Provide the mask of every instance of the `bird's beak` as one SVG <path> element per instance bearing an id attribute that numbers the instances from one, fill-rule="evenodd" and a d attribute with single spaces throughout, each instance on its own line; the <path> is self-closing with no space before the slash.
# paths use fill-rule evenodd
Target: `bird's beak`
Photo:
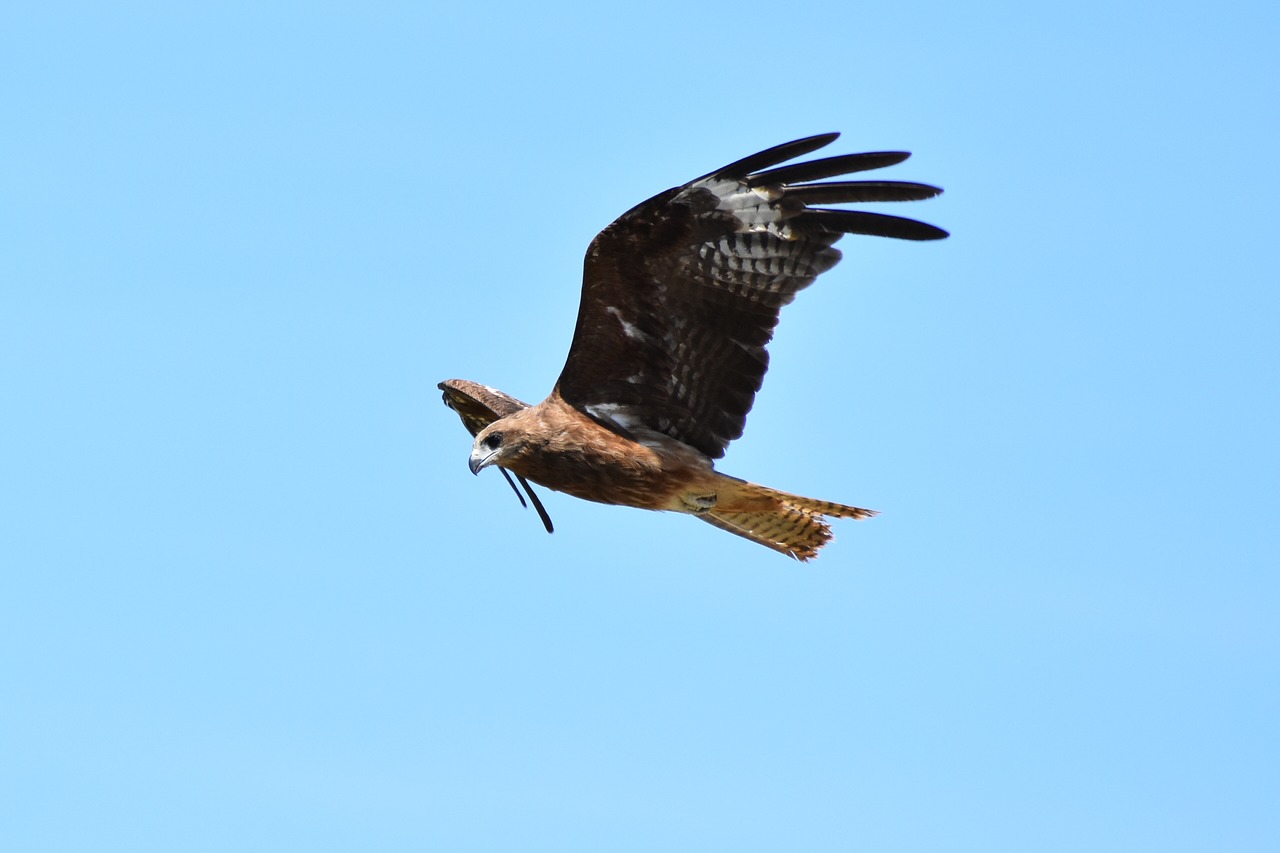
<path id="1" fill-rule="evenodd" d="M 479 449 L 474 449 L 470 455 L 468 465 L 471 472 L 475 475 L 490 464 L 495 452 L 485 452 Z"/>

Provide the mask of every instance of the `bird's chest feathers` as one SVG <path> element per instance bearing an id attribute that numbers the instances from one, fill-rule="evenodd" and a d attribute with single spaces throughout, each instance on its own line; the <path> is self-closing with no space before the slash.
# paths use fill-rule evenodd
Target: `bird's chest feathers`
<path id="1" fill-rule="evenodd" d="M 587 420 L 547 435 L 529 446 L 510 467 L 535 483 L 591 501 L 653 509 L 669 509 L 678 505 L 678 495 L 712 472 L 710 461 L 693 449 L 659 434 L 639 436 L 640 441 L 634 441 Z"/>

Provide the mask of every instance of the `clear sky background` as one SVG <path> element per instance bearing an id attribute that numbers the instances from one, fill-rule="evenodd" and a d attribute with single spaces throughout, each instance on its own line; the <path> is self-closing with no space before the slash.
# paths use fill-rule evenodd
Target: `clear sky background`
<path id="1" fill-rule="evenodd" d="M 1280 184 L 1280 21 L 1274 3 L 696 3 L 630 4 L 17 4 L 0 18 L 0 674 L 0 849 L 15 851 L 1136 851 L 1280 850 L 1280 616 L 1277 207 Z M 916 155 L 883 176 L 945 186 L 941 199 L 891 208 L 952 230 L 941 244 L 846 238 L 845 260 L 784 313 L 763 393 L 721 470 L 787 490 L 883 510 L 869 523 L 837 522 L 837 542 L 806 566 L 687 518 L 592 505 L 542 491 L 558 531 L 549 537 L 494 472 L 467 473 L 469 439 L 434 387 L 442 378 L 471 377 L 534 402 L 550 390 L 573 332 L 583 250 L 597 231 L 640 200 L 766 146 L 831 129 L 845 134 L 827 153 L 903 148 Z"/>

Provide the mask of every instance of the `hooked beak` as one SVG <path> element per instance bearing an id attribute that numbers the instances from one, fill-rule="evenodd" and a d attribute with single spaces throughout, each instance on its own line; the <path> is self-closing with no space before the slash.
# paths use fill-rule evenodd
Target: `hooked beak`
<path id="1" fill-rule="evenodd" d="M 491 464 L 492 458 L 496 455 L 496 451 L 485 452 L 477 448 L 473 450 L 469 458 L 468 466 L 473 475 L 477 475 L 483 468 L 487 467 Z"/>

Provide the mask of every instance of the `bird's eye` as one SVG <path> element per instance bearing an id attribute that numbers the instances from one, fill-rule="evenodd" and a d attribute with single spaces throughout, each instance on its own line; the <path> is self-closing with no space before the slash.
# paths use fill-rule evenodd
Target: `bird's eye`
<path id="1" fill-rule="evenodd" d="M 502 444 L 503 436 L 501 432 L 493 432 L 488 435 L 481 444 L 490 450 L 495 450 Z"/>

